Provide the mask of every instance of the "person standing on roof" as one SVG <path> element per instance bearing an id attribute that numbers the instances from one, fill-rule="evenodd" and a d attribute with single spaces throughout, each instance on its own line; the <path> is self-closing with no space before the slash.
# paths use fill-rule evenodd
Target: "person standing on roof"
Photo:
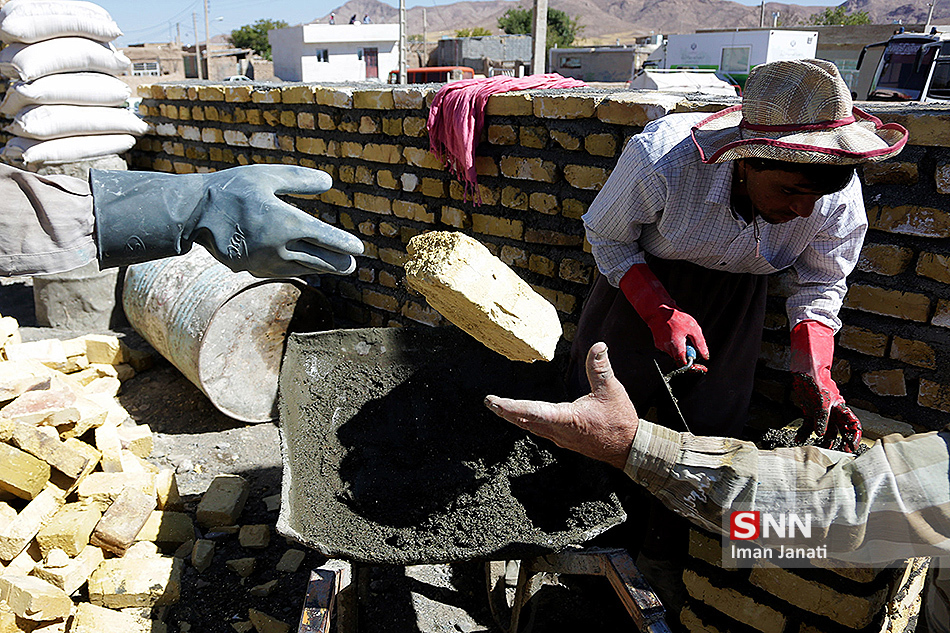
<path id="1" fill-rule="evenodd" d="M 333 12 L 331 12 L 328 23 L 332 25 L 335 24 L 335 13 Z"/>
<path id="2" fill-rule="evenodd" d="M 372 22 L 368 14 L 364 14 L 362 22 L 365 24 L 368 24 Z"/>
<path id="3" fill-rule="evenodd" d="M 357 14 L 355 14 L 351 16 L 349 23 L 352 24 L 358 24 Z"/>

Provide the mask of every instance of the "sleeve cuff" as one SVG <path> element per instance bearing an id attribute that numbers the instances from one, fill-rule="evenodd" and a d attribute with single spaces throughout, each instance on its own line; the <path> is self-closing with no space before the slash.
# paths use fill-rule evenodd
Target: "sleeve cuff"
<path id="1" fill-rule="evenodd" d="M 664 487 L 683 450 L 683 442 L 682 435 L 665 427 L 641 420 L 630 449 L 624 471 L 629 477 L 652 492 Z"/>

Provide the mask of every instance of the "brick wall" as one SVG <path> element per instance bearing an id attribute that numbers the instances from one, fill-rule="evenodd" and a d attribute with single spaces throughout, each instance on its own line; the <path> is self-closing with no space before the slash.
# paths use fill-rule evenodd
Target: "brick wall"
<path id="1" fill-rule="evenodd" d="M 323 277 L 322 283 L 339 316 L 357 325 L 440 324 L 443 319 L 404 285 L 402 267 L 407 239 L 424 230 L 461 230 L 479 239 L 555 305 L 564 325 L 565 346 L 572 337 L 586 290 L 595 270 L 579 219 L 607 178 L 625 142 L 648 121 L 671 112 L 719 109 L 723 105 L 701 104 L 654 93 L 625 93 L 590 90 L 511 93 L 492 97 L 487 107 L 485 139 L 477 148 L 480 207 L 467 200 L 462 187 L 429 151 L 425 123 L 433 90 L 423 87 L 281 85 L 274 87 L 165 84 L 141 88 L 142 112 L 155 129 L 131 151 L 132 168 L 182 173 L 213 170 L 249 163 L 288 163 L 324 169 L 334 177 L 334 190 L 298 203 L 325 221 L 360 234 L 367 246 L 356 275 L 346 278 Z M 919 430 L 940 428 L 950 422 L 950 195 L 950 111 L 881 105 L 868 109 L 885 120 L 900 122 L 911 130 L 911 145 L 896 159 L 862 170 L 871 229 L 858 268 L 850 278 L 834 374 L 847 398 L 854 405 L 911 423 Z M 778 400 L 787 399 L 788 334 L 783 299 L 788 279 L 778 274 L 770 285 L 769 314 L 758 384 L 760 392 Z"/>

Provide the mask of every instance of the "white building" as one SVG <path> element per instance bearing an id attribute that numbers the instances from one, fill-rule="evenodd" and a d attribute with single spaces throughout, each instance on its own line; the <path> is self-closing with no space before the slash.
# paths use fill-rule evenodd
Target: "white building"
<path id="1" fill-rule="evenodd" d="M 398 69 L 398 54 L 399 24 L 352 24 L 307 24 L 268 31 L 268 37 L 272 50 L 275 76 L 286 81 L 300 81 L 305 82 L 375 80 L 386 82 L 390 71 Z"/>

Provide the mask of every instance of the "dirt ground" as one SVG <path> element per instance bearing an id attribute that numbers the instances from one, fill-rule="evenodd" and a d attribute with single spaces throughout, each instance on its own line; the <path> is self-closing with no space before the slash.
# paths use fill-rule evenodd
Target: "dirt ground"
<path id="1" fill-rule="evenodd" d="M 297 629 L 311 569 L 326 562 L 326 558 L 278 535 L 273 529 L 279 516 L 272 497 L 280 493 L 282 471 L 278 430 L 274 424 L 244 424 L 219 413 L 205 396 L 168 362 L 156 353 L 154 366 L 125 382 L 119 400 L 138 424 L 148 424 L 154 435 L 154 450 L 150 460 L 158 466 L 175 469 L 187 512 L 192 512 L 214 476 L 224 473 L 243 475 L 250 483 L 250 495 L 239 523 L 244 524 L 268 524 L 273 532 L 268 547 L 251 551 L 240 546 L 237 535 L 220 531 L 196 532 L 196 538 L 214 539 L 216 546 L 212 566 L 202 573 L 186 563 L 179 603 L 155 611 L 152 615 L 166 622 L 170 632 L 232 633 L 232 624 L 248 621 L 248 609 L 257 609 Z M 437 565 L 385 566 L 356 565 L 358 627 L 361 632 L 406 633 L 501 631 L 489 609 L 483 561 Z M 575 626 L 607 631 L 627 629 L 630 623 L 604 578 L 578 578 L 572 583 L 546 587 L 542 592 L 534 631 L 558 631 Z M 0 314 L 17 317 L 25 340 L 56 337 L 68 338 L 86 333 L 36 327 L 30 281 L 0 279 Z M 274 567 L 288 549 L 304 549 L 307 556 L 296 572 L 277 572 Z M 254 571 L 245 579 L 227 567 L 227 560 L 255 557 Z M 133 348 L 152 349 L 132 329 L 119 327 L 114 330 Z"/>

